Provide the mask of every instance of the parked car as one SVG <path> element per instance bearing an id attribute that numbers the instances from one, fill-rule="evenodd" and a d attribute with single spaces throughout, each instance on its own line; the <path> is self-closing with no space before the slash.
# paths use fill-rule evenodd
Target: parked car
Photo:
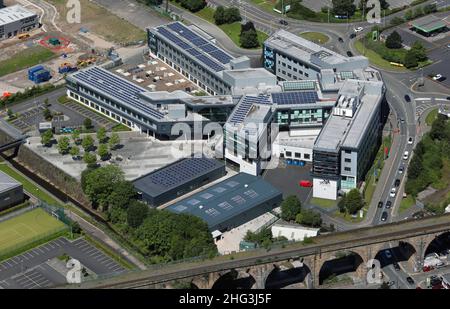
<path id="1" fill-rule="evenodd" d="M 347 56 L 349 57 L 353 57 L 353 53 L 351 51 L 347 51 Z"/>
<path id="2" fill-rule="evenodd" d="M 354 28 L 354 32 L 357 33 L 363 31 L 363 27 L 356 27 L 358 28 Z"/>
<path id="3" fill-rule="evenodd" d="M 386 204 L 386 209 L 390 209 L 392 204 L 392 202 L 391 201 L 387 201 Z"/>
<path id="4" fill-rule="evenodd" d="M 383 208 L 383 202 L 381 201 L 379 201 L 378 206 L 378 208 Z"/>
<path id="5" fill-rule="evenodd" d="M 353 33 L 351 34 L 350 34 L 349 38 L 352 39 L 356 37 L 356 35 L 357 34 Z"/>
<path id="6" fill-rule="evenodd" d="M 428 272 L 434 269 L 433 268 L 432 266 L 423 266 L 422 271 L 424 272 Z"/>
<path id="7" fill-rule="evenodd" d="M 339 42 L 343 43 L 344 42 L 342 37 L 339 37 L 338 40 Z"/>
<path id="8" fill-rule="evenodd" d="M 404 97 L 406 102 L 409 102 L 407 103 L 411 102 L 411 99 L 409 95 L 405 95 Z"/>
<path id="9" fill-rule="evenodd" d="M 300 186 L 303 187 L 312 187 L 313 185 L 314 184 L 310 181 L 306 180 L 301 180 L 299 183 Z"/>
<path id="10" fill-rule="evenodd" d="M 288 25 L 288 22 L 285 20 L 280 20 L 279 23 L 283 25 Z"/>
<path id="11" fill-rule="evenodd" d="M 434 80 L 438 80 L 442 78 L 443 76 L 441 74 L 437 74 L 431 78 Z"/>
<path id="12" fill-rule="evenodd" d="M 385 210 L 382 214 L 381 219 L 381 221 L 386 221 L 388 217 L 388 214 Z"/>
<path id="13" fill-rule="evenodd" d="M 396 261 L 395 263 L 394 261 L 393 266 L 396 271 L 400 271 L 401 269 L 398 263 Z"/>

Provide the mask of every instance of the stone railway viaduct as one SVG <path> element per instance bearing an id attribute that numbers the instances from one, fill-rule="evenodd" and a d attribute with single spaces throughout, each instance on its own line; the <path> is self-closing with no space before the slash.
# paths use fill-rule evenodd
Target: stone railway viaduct
<path id="1" fill-rule="evenodd" d="M 247 278 L 252 282 L 249 287 L 259 289 L 266 288 L 266 282 L 270 274 L 286 265 L 293 267 L 305 267 L 306 273 L 306 285 L 310 288 L 320 288 L 320 271 L 327 262 L 350 252 L 360 261 L 355 266 L 356 270 L 354 274 L 365 282 L 369 269 L 368 262 L 378 257 L 381 251 L 388 248 L 397 248 L 407 256 L 406 260 L 412 265 L 417 262 L 423 262 L 426 250 L 433 240 L 442 235 L 450 235 L 450 215 L 443 215 L 416 220 L 411 220 L 319 236 L 314 238 L 311 244 L 297 243 L 290 243 L 284 246 L 268 249 L 260 249 L 232 254 L 199 261 L 157 265 L 147 270 L 139 272 L 132 272 L 119 276 L 87 282 L 79 285 L 65 286 L 69 288 L 150 288 L 173 287 L 180 283 L 191 284 L 199 288 L 206 289 L 212 288 L 223 276 L 231 276 L 235 279 Z"/>

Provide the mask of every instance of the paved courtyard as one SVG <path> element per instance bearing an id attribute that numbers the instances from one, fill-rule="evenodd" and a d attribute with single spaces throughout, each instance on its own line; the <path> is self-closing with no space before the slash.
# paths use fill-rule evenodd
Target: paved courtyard
<path id="1" fill-rule="evenodd" d="M 112 159 L 119 157 L 121 161 L 115 159 L 115 163 L 124 171 L 126 179 L 132 180 L 173 162 L 181 158 L 190 156 L 193 152 L 197 153 L 203 150 L 207 153 L 211 151 L 211 146 L 207 145 L 207 141 L 159 141 L 138 132 L 121 132 L 119 135 L 123 146 L 116 150 L 112 151 Z M 55 145 L 50 148 L 42 146 L 40 137 L 30 137 L 25 145 L 45 159 L 78 180 L 81 178 L 81 172 L 86 168 L 86 164 L 81 160 L 75 160 L 69 155 L 61 155 Z M 109 161 L 99 161 L 102 166 L 112 163 Z M 96 139 L 95 134 L 93 134 L 94 141 Z"/>

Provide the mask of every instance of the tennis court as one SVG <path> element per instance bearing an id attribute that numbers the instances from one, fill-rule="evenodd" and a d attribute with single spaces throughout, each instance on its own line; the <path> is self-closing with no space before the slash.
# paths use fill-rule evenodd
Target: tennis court
<path id="1" fill-rule="evenodd" d="M 48 237 L 61 231 L 67 227 L 64 224 L 41 209 L 38 208 L 20 215 L 0 223 L 0 254 L 20 247 L 43 238 Z"/>

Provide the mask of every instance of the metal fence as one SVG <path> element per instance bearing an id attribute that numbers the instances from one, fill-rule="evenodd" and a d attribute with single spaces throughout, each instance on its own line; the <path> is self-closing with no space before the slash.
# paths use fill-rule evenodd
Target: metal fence
<path id="1" fill-rule="evenodd" d="M 65 213 L 64 208 L 50 205 L 40 200 L 36 207 L 40 207 L 41 208 L 49 214 L 68 226 L 71 226 L 73 222 Z"/>

